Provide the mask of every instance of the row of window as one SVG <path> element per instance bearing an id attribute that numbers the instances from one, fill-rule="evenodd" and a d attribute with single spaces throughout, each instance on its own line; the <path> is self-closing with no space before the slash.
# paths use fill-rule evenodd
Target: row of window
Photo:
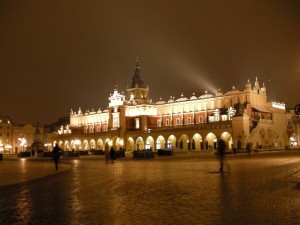
<path id="1" fill-rule="evenodd" d="M 84 133 L 93 133 L 94 131 L 94 127 L 89 127 L 91 128 L 85 127 L 84 129 Z M 103 132 L 107 132 L 108 131 L 108 127 L 109 126 L 105 125 L 103 127 Z M 101 127 L 100 126 L 96 126 L 96 132 L 101 132 Z"/>
<path id="2" fill-rule="evenodd" d="M 10 133 L 7 133 L 6 136 L 9 137 L 10 135 Z M 0 137 L 4 136 L 2 135 L 4 134 L 0 133 Z"/>
<path id="3" fill-rule="evenodd" d="M 208 116 L 209 122 L 213 122 L 220 121 L 220 115 L 218 114 L 216 114 L 212 116 Z M 176 118 L 175 123 L 175 125 L 182 125 L 181 120 L 180 118 Z M 228 116 L 226 115 L 221 115 L 222 121 L 226 121 L 228 118 Z M 203 116 L 200 116 L 199 119 L 199 124 L 204 123 L 204 119 Z M 192 119 L 193 118 L 189 117 L 187 119 L 187 124 L 192 124 Z M 170 125 L 170 121 L 171 120 L 167 119 L 165 121 L 165 126 L 169 126 Z M 160 120 L 157 121 L 157 126 L 160 127 L 162 126 L 162 121 Z M 230 121 L 232 119 L 232 115 L 230 115 L 229 118 Z M 136 128 L 139 128 L 139 126 L 136 126 Z"/>

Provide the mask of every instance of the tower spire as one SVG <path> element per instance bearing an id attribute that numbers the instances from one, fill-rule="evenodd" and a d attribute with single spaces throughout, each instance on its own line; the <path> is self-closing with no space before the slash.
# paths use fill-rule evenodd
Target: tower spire
<path id="1" fill-rule="evenodd" d="M 132 77 L 132 83 L 131 88 L 145 88 L 144 82 L 143 81 L 141 77 L 141 69 L 138 62 L 138 58 L 137 56 L 136 63 L 133 79 Z"/>

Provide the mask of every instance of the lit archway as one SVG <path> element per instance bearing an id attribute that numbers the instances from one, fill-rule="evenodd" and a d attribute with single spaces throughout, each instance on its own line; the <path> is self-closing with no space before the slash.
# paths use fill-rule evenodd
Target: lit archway
<path id="1" fill-rule="evenodd" d="M 212 150 L 217 149 L 217 140 L 218 142 L 216 135 L 214 133 L 210 132 L 206 137 L 206 149 Z"/>
<path id="2" fill-rule="evenodd" d="M 142 137 L 138 137 L 136 140 L 136 149 L 139 150 L 143 150 L 145 148 L 144 145 L 144 141 Z"/>
<path id="3" fill-rule="evenodd" d="M 232 149 L 233 144 L 233 140 L 231 134 L 227 132 L 223 132 L 220 137 L 220 139 L 224 140 L 226 147 L 226 149 Z"/>
<path id="4" fill-rule="evenodd" d="M 130 139 L 129 137 L 126 143 L 126 150 L 129 151 L 133 151 L 134 149 L 134 142 L 133 138 L 130 137 Z"/>
<path id="5" fill-rule="evenodd" d="M 69 151 L 70 150 L 69 143 L 68 141 L 65 141 L 64 145 L 64 149 L 65 151 Z"/>
<path id="6" fill-rule="evenodd" d="M 175 136 L 174 135 L 170 135 L 168 138 L 167 148 L 172 149 L 175 147 L 176 147 L 176 142 L 177 140 Z"/>
<path id="7" fill-rule="evenodd" d="M 159 149 L 165 149 L 165 138 L 161 135 L 157 138 L 156 143 L 156 147 L 157 151 Z"/>
<path id="8" fill-rule="evenodd" d="M 103 141 L 102 139 L 98 139 L 97 142 L 97 149 L 102 150 L 104 150 L 104 146 Z"/>
<path id="9" fill-rule="evenodd" d="M 152 136 L 148 136 L 150 137 L 147 137 L 145 147 L 145 149 L 150 149 L 155 150 L 155 146 L 153 137 Z"/>
<path id="10" fill-rule="evenodd" d="M 202 136 L 199 134 L 197 133 L 193 136 L 192 141 L 192 149 L 195 150 L 201 150 L 202 148 L 201 149 L 202 145 L 201 147 L 202 140 Z"/>
<path id="11" fill-rule="evenodd" d="M 89 150 L 89 145 L 88 140 L 84 140 L 83 143 L 83 150 Z"/>
<path id="12" fill-rule="evenodd" d="M 188 149 L 186 150 L 190 149 L 190 144 L 189 144 L 190 142 L 188 136 L 186 134 L 182 134 L 180 138 L 179 139 L 179 148 L 182 149 Z"/>
<path id="13" fill-rule="evenodd" d="M 96 144 L 94 139 L 93 138 L 90 142 L 90 147 L 91 149 L 95 149 L 96 148 Z"/>

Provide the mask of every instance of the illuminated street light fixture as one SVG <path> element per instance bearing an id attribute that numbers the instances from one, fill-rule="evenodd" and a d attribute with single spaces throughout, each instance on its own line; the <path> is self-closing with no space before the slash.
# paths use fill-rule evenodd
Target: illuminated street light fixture
<path id="1" fill-rule="evenodd" d="M 22 151 L 24 151 L 24 147 L 28 146 L 26 145 L 27 141 L 25 138 L 20 138 L 18 139 L 21 143 L 20 146 L 22 147 Z"/>

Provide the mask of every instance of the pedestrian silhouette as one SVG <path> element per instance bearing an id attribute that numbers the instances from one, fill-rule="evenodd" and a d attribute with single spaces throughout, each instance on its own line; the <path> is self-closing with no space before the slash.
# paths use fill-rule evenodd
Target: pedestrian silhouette
<path id="1" fill-rule="evenodd" d="M 249 143 L 246 145 L 246 150 L 247 150 L 249 157 L 251 153 L 251 147 Z"/>
<path id="2" fill-rule="evenodd" d="M 112 164 L 115 158 L 115 151 L 113 147 L 113 145 L 110 149 L 110 156 Z"/>
<path id="3" fill-rule="evenodd" d="M 53 152 L 53 158 L 55 165 L 56 170 L 58 170 L 58 164 L 60 156 L 60 152 L 61 150 L 58 146 L 58 145 L 57 143 L 53 149 L 52 154 Z"/>
<path id="4" fill-rule="evenodd" d="M 224 163 L 225 147 L 226 147 L 225 144 L 224 140 L 220 139 L 218 143 L 218 152 L 220 160 L 220 172 L 223 172 L 224 168 L 222 167 L 224 167 Z"/>
<path id="5" fill-rule="evenodd" d="M 110 156 L 110 152 L 108 143 L 106 143 L 105 146 L 105 151 L 104 151 L 106 163 L 108 163 Z"/>

